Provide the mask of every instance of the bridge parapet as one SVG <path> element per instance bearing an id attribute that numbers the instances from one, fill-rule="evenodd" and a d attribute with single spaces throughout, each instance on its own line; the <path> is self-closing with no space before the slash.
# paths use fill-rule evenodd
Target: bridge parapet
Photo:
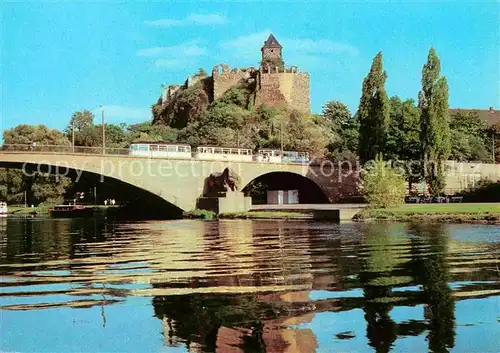
<path id="1" fill-rule="evenodd" d="M 67 145 L 40 145 L 35 143 L 33 144 L 5 144 L 0 147 L 0 152 L 33 152 L 46 153 L 69 154 L 89 154 L 94 155 L 98 154 L 115 155 L 128 155 L 130 150 L 126 148 L 100 147 L 77 146 Z"/>

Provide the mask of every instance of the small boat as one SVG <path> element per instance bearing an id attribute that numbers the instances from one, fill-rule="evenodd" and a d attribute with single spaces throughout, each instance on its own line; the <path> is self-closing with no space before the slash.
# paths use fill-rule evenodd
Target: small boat
<path id="1" fill-rule="evenodd" d="M 73 217 L 84 217 L 93 216 L 94 212 L 93 208 L 82 205 L 72 204 L 68 204 L 64 205 L 57 205 L 53 208 L 48 211 L 52 217 L 60 217 L 64 218 Z"/>
<path id="2" fill-rule="evenodd" d="M 5 202 L 0 202 L 0 216 L 2 216 L 7 215 L 8 211 L 7 203 Z"/>

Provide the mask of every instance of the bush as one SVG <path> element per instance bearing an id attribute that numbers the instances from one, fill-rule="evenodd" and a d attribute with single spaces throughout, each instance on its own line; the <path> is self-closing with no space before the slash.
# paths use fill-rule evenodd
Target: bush
<path id="1" fill-rule="evenodd" d="M 475 189 L 461 193 L 464 202 L 500 202 L 500 181 L 494 182 L 490 180 L 486 179 L 481 179 L 476 185 Z"/>
<path id="2" fill-rule="evenodd" d="M 193 219 L 197 219 L 212 220 L 216 218 L 216 214 L 213 212 L 208 210 L 200 209 L 197 209 L 184 213 L 184 217 Z"/>
<path id="3" fill-rule="evenodd" d="M 376 207 L 382 207 L 384 208 L 393 207 L 404 203 L 404 199 L 406 191 L 405 178 L 394 170 L 390 164 L 386 164 L 383 160 L 382 155 L 379 154 L 370 166 L 362 171 L 362 184 L 363 192 L 368 203 Z"/>

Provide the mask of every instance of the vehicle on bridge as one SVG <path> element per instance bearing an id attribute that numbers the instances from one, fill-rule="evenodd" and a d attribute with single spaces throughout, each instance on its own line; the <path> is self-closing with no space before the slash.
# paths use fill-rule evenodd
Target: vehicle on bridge
<path id="1" fill-rule="evenodd" d="M 215 147 L 209 146 L 199 146 L 196 150 L 195 158 L 199 159 L 210 160 L 233 161 L 247 161 L 251 162 L 253 159 L 252 149 L 238 148 Z"/>
<path id="2" fill-rule="evenodd" d="M 285 151 L 270 149 L 259 149 L 256 156 L 255 160 L 259 162 L 284 163 L 298 163 L 305 164 L 309 163 L 309 156 L 308 152 L 289 151 Z"/>
<path id="3" fill-rule="evenodd" d="M 156 158 L 191 159 L 222 161 L 249 162 L 255 161 L 259 162 L 282 163 L 296 163 L 305 164 L 309 163 L 309 156 L 308 152 L 289 151 L 283 151 L 276 149 L 259 149 L 254 156 L 251 149 L 246 148 L 207 146 L 199 146 L 193 153 L 190 145 L 164 142 L 143 142 L 132 143 L 129 148 L 129 155 L 141 157 Z"/>
<path id="4" fill-rule="evenodd" d="M 175 158 L 188 159 L 192 157 L 191 150 L 191 146 L 184 144 L 179 144 L 163 142 L 135 142 L 130 145 L 129 150 L 129 155 L 134 156 L 146 157 Z"/>

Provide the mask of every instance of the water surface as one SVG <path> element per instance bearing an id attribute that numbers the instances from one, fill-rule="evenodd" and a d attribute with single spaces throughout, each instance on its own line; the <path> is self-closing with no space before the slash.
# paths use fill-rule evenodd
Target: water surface
<path id="1" fill-rule="evenodd" d="M 191 220 L 117 223 L 100 219 L 73 220 L 0 218 L 0 298 L 2 331 L 0 350 L 26 352 L 391 352 L 500 352 L 498 335 L 500 327 L 500 229 L 494 226 L 478 225 L 340 224 L 312 222 L 230 220 L 205 222 Z"/>

